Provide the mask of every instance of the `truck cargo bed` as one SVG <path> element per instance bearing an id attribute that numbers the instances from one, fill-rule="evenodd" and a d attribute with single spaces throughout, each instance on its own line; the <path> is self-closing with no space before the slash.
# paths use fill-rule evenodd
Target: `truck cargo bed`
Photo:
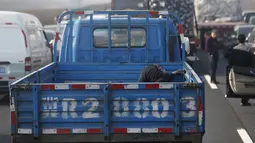
<path id="1" fill-rule="evenodd" d="M 123 82 L 138 82 L 139 77 L 141 72 L 143 68 L 144 68 L 149 64 L 139 64 L 141 63 L 135 64 L 99 64 L 93 63 L 95 64 L 52 64 L 41 70 L 37 73 L 33 73 L 27 76 L 16 82 L 17 83 L 28 83 L 26 82 L 33 83 L 59 83 L 82 82 L 94 82 L 98 83 L 118 82 L 122 83 Z M 183 67 L 182 63 L 173 63 L 169 64 L 161 64 L 169 73 L 178 69 L 182 69 Z M 184 82 L 189 75 L 185 76 L 178 76 L 174 77 L 173 82 Z"/>
<path id="2" fill-rule="evenodd" d="M 176 77 L 174 82 L 166 83 L 138 83 L 137 81 L 141 70 L 147 64 L 74 64 L 70 65 L 66 64 L 52 64 L 23 78 L 11 85 L 11 102 L 12 134 L 15 139 L 20 140 L 25 139 L 27 142 L 30 136 L 32 141 L 63 142 L 79 142 L 84 141 L 88 142 L 141 141 L 145 141 L 149 139 L 155 141 L 163 141 L 176 140 L 180 135 L 184 139 L 191 140 L 190 133 L 197 133 L 192 136 L 192 140 L 200 140 L 204 131 L 203 108 L 203 85 L 201 81 L 190 67 L 186 65 L 187 74 L 183 77 Z M 173 64 L 160 64 L 169 71 L 175 70 L 184 66 L 180 63 Z M 58 134 L 58 136 L 49 136 L 54 134 Z M 71 81 L 75 83 L 64 83 Z M 35 141 L 34 137 L 38 138 Z"/>

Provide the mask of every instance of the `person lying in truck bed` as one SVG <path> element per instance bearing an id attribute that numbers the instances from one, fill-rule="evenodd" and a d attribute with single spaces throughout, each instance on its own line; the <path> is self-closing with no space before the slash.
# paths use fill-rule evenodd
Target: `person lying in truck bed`
<path id="1" fill-rule="evenodd" d="M 183 74 L 186 72 L 184 71 L 179 69 L 171 73 L 169 73 L 159 65 L 157 64 L 152 64 L 154 65 L 150 65 L 144 68 L 141 73 L 139 78 L 139 82 L 171 82 L 173 78 L 174 75 Z"/>

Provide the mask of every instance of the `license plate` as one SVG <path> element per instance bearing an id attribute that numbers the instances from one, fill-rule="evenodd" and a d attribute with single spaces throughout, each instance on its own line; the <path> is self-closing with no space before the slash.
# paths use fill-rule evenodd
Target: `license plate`
<path id="1" fill-rule="evenodd" d="M 1 67 L 0 68 L 0 73 L 5 73 L 5 68 Z"/>

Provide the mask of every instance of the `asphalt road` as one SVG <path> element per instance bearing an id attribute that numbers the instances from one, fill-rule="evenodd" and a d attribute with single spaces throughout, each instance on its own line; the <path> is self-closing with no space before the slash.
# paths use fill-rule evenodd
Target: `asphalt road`
<path id="1" fill-rule="evenodd" d="M 206 119 L 206 133 L 203 140 L 203 143 L 251 143 L 255 142 L 255 100 L 251 100 L 252 106 L 250 107 L 240 107 L 240 99 L 227 99 L 224 97 L 225 93 L 225 73 L 224 68 L 226 64 L 225 60 L 222 58 L 220 58 L 219 63 L 219 67 L 217 77 L 220 82 L 218 86 L 208 84 L 206 78 L 202 78 L 206 83 Z M 10 143 L 9 130 L 10 122 L 9 118 L 10 116 L 8 104 L 5 100 L 0 102 L 0 143 Z M 203 52 L 199 52 L 197 57 L 201 60 L 194 64 L 194 68 L 201 77 L 205 77 L 205 75 L 208 75 L 208 63 L 207 54 Z"/>
<path id="2" fill-rule="evenodd" d="M 209 62 L 208 58 L 207 53 L 199 51 L 197 55 L 200 60 L 194 66 L 194 68 L 198 74 L 203 77 L 203 79 L 206 83 L 206 133 L 204 137 L 204 143 L 253 143 L 255 140 L 255 121 L 254 123 L 255 115 L 255 99 L 250 100 L 253 106 L 247 107 L 240 107 L 240 99 L 226 99 L 225 96 L 226 85 L 225 78 L 226 80 L 225 72 L 225 68 L 227 63 L 223 56 L 220 56 L 218 67 L 217 76 L 217 80 L 221 83 L 217 85 L 210 84 L 206 78 L 209 73 Z"/>

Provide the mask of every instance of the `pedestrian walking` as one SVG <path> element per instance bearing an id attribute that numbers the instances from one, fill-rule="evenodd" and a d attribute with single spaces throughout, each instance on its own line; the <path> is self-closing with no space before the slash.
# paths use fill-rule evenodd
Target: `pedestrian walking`
<path id="1" fill-rule="evenodd" d="M 211 35 L 208 39 L 206 43 L 207 44 L 206 47 L 208 49 L 206 49 L 209 55 L 210 64 L 211 70 L 210 77 L 211 75 L 211 83 L 218 84 L 220 83 L 216 80 L 216 73 L 218 65 L 219 55 L 220 44 L 219 43 L 217 39 L 216 30 L 212 30 Z"/>

